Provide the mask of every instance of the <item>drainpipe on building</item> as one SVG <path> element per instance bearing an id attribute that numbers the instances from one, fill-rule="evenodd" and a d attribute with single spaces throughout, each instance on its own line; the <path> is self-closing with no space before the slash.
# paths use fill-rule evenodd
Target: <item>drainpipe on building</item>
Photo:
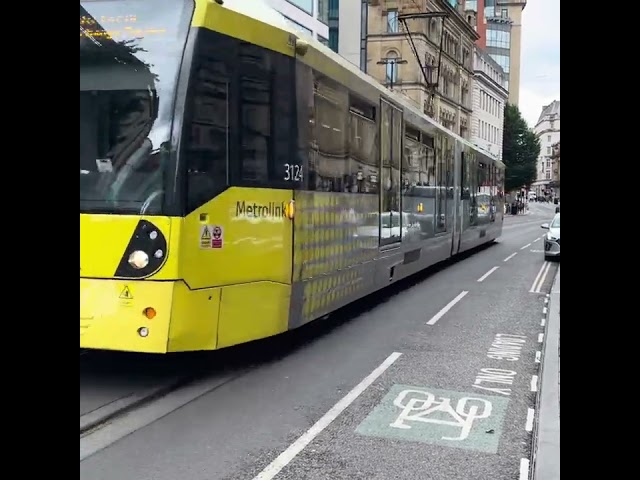
<path id="1" fill-rule="evenodd" d="M 367 48 L 368 26 L 368 10 L 369 0 L 361 0 L 361 19 L 360 60 L 360 68 L 363 72 L 367 73 Z"/>

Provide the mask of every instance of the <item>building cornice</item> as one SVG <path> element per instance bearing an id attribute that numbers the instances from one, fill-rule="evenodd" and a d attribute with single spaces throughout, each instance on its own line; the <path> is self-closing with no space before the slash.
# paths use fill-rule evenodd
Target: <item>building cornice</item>
<path id="1" fill-rule="evenodd" d="M 534 134 L 538 137 L 548 133 L 560 133 L 560 129 L 555 129 L 547 128 L 536 133 Z"/>
<path id="2" fill-rule="evenodd" d="M 523 11 L 527 4 L 527 0 L 497 0 L 496 5 L 499 6 L 520 6 Z"/>
<path id="3" fill-rule="evenodd" d="M 487 84 L 493 88 L 497 92 L 501 95 L 505 97 L 505 99 L 508 98 L 508 90 L 499 84 L 489 76 L 485 72 L 481 70 L 474 70 L 474 78 L 485 80 Z"/>

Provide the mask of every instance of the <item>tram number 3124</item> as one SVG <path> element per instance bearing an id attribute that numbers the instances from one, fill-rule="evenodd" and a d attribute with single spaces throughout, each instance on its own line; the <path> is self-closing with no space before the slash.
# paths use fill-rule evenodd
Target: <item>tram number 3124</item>
<path id="1" fill-rule="evenodd" d="M 285 170 L 284 180 L 286 181 L 299 182 L 303 181 L 303 170 L 302 166 L 293 164 L 284 164 Z"/>

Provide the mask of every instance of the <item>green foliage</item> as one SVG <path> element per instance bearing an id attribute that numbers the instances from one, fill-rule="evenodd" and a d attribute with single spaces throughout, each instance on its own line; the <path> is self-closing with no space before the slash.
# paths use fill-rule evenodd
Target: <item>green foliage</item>
<path id="1" fill-rule="evenodd" d="M 516 105 L 507 104 L 505 108 L 505 115 L 503 139 L 503 161 L 506 166 L 505 188 L 507 192 L 523 187 L 527 187 L 536 180 L 537 161 L 540 151 L 540 143 L 533 132 L 527 125 Z"/>

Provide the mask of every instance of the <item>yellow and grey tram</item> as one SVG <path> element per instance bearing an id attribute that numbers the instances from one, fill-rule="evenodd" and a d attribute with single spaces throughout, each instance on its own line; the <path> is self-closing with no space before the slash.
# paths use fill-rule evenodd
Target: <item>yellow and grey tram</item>
<path id="1" fill-rule="evenodd" d="M 320 318 L 342 306 L 452 256 L 500 237 L 502 228 L 504 165 L 424 115 L 404 98 L 389 91 L 318 42 L 294 33 L 278 14 L 258 4 L 204 0 L 80 0 L 80 347 L 156 353 L 218 349 L 278 334 Z"/>

